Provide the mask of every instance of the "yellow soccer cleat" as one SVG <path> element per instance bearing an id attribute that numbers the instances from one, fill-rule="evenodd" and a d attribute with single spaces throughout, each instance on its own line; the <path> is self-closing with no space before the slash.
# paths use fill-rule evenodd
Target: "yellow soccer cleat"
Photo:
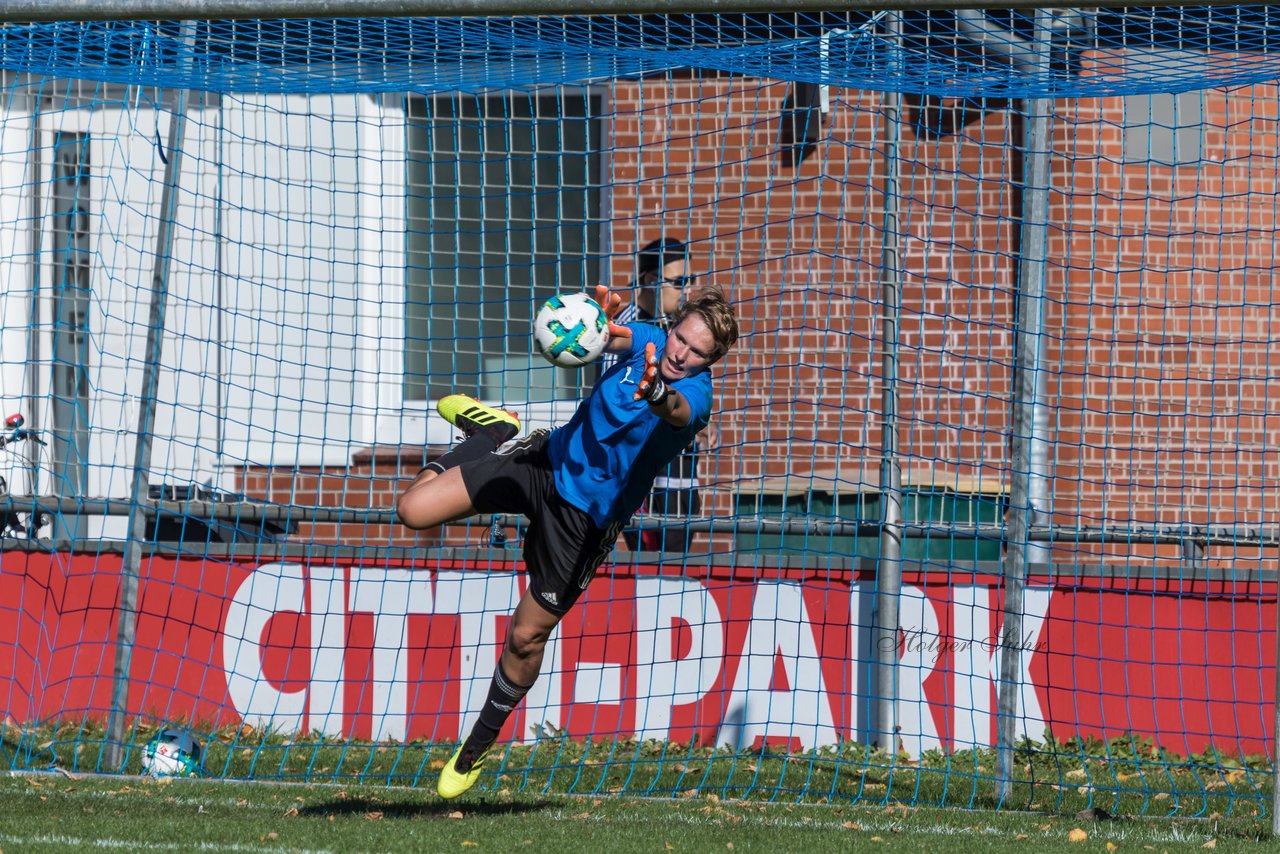
<path id="1" fill-rule="evenodd" d="M 437 410 L 440 415 L 463 432 L 467 436 L 480 431 L 488 432 L 501 445 L 517 435 L 520 429 L 519 419 L 514 413 L 486 405 L 467 395 L 461 394 L 453 394 L 440 399 L 437 404 Z"/>
<path id="2" fill-rule="evenodd" d="M 480 754 L 472 763 L 470 767 L 465 773 L 457 770 L 457 764 L 464 746 L 460 746 L 441 771 L 437 784 L 438 795 L 446 799 L 456 798 L 471 788 L 478 780 L 488 753 L 487 749 Z"/>

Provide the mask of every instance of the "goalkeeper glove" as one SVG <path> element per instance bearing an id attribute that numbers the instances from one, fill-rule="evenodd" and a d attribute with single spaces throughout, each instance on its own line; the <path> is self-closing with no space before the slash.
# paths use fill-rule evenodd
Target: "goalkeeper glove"
<path id="1" fill-rule="evenodd" d="M 652 406 L 662 405 L 673 391 L 661 377 L 658 372 L 658 361 L 655 344 L 651 342 L 645 345 L 645 367 L 633 399 L 646 401 Z"/>
<path id="2" fill-rule="evenodd" d="M 613 320 L 621 309 L 621 297 L 611 292 L 607 285 L 596 285 L 595 290 L 595 298 L 605 314 L 608 322 L 608 333 L 611 338 L 631 338 L 631 331 L 627 327 L 614 323 Z"/>

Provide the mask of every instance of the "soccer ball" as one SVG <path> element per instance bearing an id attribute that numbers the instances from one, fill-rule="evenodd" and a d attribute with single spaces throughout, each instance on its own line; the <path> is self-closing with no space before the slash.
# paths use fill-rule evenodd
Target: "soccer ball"
<path id="1" fill-rule="evenodd" d="M 538 352 L 551 362 L 562 367 L 580 367 L 598 359 L 608 342 L 608 319 L 599 304 L 585 293 L 555 295 L 546 301 L 537 314 L 534 325 L 534 340 Z"/>
<path id="2" fill-rule="evenodd" d="M 195 776 L 200 772 L 202 751 L 200 743 L 188 732 L 178 729 L 164 729 L 155 735 L 144 748 L 142 759 L 143 774 L 154 777 Z"/>

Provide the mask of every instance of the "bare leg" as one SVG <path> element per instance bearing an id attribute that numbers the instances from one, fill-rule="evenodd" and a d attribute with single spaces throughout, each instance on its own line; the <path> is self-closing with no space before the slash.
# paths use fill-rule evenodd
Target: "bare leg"
<path id="1" fill-rule="evenodd" d="M 430 470 L 422 471 L 410 486 L 397 499 L 396 511 L 401 523 L 412 529 L 419 530 L 433 528 L 446 522 L 476 514 L 458 468 L 451 468 L 442 475 Z"/>
<path id="2" fill-rule="evenodd" d="M 455 768 L 465 774 L 472 765 L 496 739 L 508 718 L 538 678 L 546 644 L 560 617 L 545 610 L 527 590 L 515 611 L 509 625 L 502 655 L 494 674 L 485 703 L 476 722 L 461 749 Z"/>
<path id="3" fill-rule="evenodd" d="M 531 686 L 538 677 L 546 644 L 553 630 L 562 618 L 551 613 L 540 605 L 530 592 L 526 591 L 517 606 L 509 623 L 501 661 L 504 670 L 511 679 L 522 685 Z"/>

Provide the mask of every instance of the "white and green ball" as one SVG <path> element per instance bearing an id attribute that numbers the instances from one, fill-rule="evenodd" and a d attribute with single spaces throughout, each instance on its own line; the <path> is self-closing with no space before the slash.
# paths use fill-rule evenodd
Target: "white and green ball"
<path id="1" fill-rule="evenodd" d="M 608 341 L 608 319 L 599 304 L 585 293 L 571 293 L 554 296 L 545 302 L 537 314 L 534 323 L 534 338 L 537 351 L 550 362 L 562 367 L 580 367 L 595 361 L 603 352 Z"/>
<path id="2" fill-rule="evenodd" d="M 196 776 L 200 773 L 202 758 L 202 748 L 200 743 L 186 730 L 169 728 L 160 731 L 148 742 L 143 751 L 142 768 L 144 774 L 155 777 L 183 777 Z"/>

